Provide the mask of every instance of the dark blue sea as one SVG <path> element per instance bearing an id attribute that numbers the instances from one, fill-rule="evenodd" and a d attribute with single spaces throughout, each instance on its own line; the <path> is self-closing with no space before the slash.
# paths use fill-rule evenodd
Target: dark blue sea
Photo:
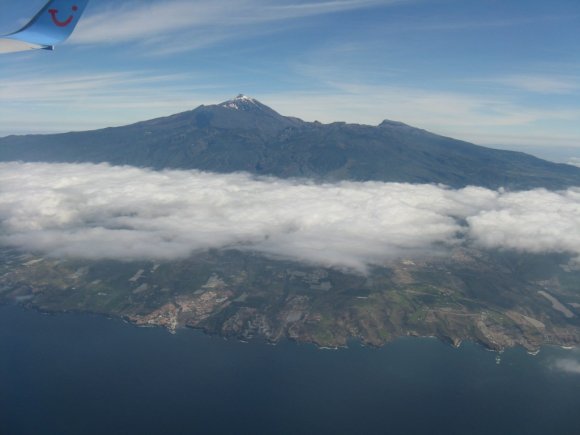
<path id="1" fill-rule="evenodd" d="M 401 339 L 382 349 L 370 349 L 354 344 L 348 349 L 333 351 L 319 350 L 312 346 L 287 342 L 277 346 L 229 341 L 185 329 L 173 335 L 160 328 L 137 328 L 119 321 L 83 314 L 46 315 L 14 306 L 0 307 L 0 434 L 76 434 L 405 434 L 559 434 L 580 435 L 580 374 L 574 374 L 574 362 L 580 361 L 580 353 L 547 347 L 538 356 L 531 356 L 519 348 L 505 352 L 498 366 L 495 354 L 470 343 L 456 349 L 432 339 Z"/>

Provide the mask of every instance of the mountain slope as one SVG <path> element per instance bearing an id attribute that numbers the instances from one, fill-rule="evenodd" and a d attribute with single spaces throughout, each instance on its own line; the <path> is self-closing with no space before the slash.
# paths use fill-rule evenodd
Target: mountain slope
<path id="1" fill-rule="evenodd" d="M 580 168 L 552 163 L 522 153 L 490 149 L 430 133 L 398 122 L 386 121 L 377 126 L 337 123 L 329 124 L 311 123 L 283 116 L 254 99 L 240 95 L 236 98 L 217 105 L 201 106 L 191 111 L 122 127 L 75 133 L 47 135 L 12 136 L 0 138 L 0 161 L 89 162 L 105 162 L 155 168 L 199 169 L 220 172 L 247 171 L 252 173 L 285 177 L 308 177 L 327 180 L 368 180 L 425 183 L 442 183 L 455 187 L 477 185 L 492 188 L 504 187 L 519 189 L 541 187 L 557 189 L 580 184 Z"/>

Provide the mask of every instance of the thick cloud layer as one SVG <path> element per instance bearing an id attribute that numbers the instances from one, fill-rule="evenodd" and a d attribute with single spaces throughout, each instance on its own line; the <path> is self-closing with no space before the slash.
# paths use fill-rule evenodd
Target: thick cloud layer
<path id="1" fill-rule="evenodd" d="M 514 193 L 499 192 L 476 187 L 454 190 L 440 186 L 369 182 L 364 183 L 346 182 L 319 185 L 303 181 L 253 177 L 247 174 L 216 174 L 193 171 L 168 171 L 158 172 L 130 167 L 82 164 L 39 164 L 0 163 L 0 244 L 14 246 L 55 256 L 69 256 L 93 259 L 97 258 L 158 260 L 184 258 L 193 252 L 213 248 L 235 248 L 252 250 L 274 256 L 325 265 L 363 270 L 369 265 L 379 264 L 394 257 L 415 255 L 460 243 L 471 243 L 490 248 L 504 248 L 535 252 L 567 252 L 580 255 L 580 188 L 556 193 L 542 190 Z"/>

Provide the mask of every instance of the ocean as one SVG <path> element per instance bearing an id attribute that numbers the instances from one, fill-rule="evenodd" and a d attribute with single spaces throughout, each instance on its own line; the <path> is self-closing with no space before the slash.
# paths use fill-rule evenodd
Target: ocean
<path id="1" fill-rule="evenodd" d="M 502 354 L 498 365 L 495 354 L 469 342 L 457 349 L 433 339 L 403 338 L 380 349 L 367 348 L 353 342 L 347 349 L 321 350 L 311 345 L 287 342 L 274 346 L 258 341 L 246 343 L 208 336 L 193 330 L 183 330 L 173 335 L 160 328 L 137 328 L 122 321 L 86 314 L 64 314 L 48 315 L 16 306 L 2 306 L 0 310 L 0 434 L 76 434 L 405 434 L 559 434 L 580 435 L 580 352 L 547 346 L 535 357 L 520 349 L 511 349 Z"/>

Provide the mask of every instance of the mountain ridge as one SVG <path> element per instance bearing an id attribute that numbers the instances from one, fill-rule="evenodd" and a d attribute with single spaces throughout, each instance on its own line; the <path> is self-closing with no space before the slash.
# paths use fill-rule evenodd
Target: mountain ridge
<path id="1" fill-rule="evenodd" d="M 497 150 L 442 136 L 397 121 L 385 120 L 377 126 L 339 122 L 324 124 L 282 115 L 255 99 L 241 94 L 237 98 L 213 105 L 202 105 L 192 110 L 123 126 L 89 131 L 44 135 L 9 136 L 0 139 L 0 161 L 109 163 L 115 165 L 130 165 L 158 169 L 196 169 L 223 173 L 239 171 L 282 177 L 304 177 L 328 181 L 347 180 L 422 183 L 440 183 L 455 187 L 474 185 L 490 188 L 528 189 L 533 188 L 561 189 L 580 184 L 580 168 L 548 162 L 520 152 Z"/>

